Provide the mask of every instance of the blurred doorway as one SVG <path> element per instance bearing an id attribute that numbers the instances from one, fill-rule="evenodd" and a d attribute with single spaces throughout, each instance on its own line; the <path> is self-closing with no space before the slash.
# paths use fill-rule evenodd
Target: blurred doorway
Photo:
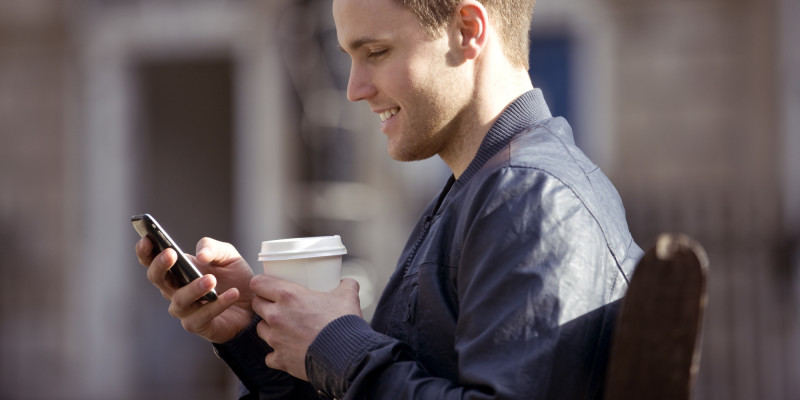
<path id="1" fill-rule="evenodd" d="M 139 164 L 136 170 L 141 185 L 138 194 L 143 206 L 163 219 L 170 218 L 176 226 L 171 230 L 175 236 L 188 238 L 200 232 L 224 240 L 232 240 L 231 211 L 233 192 L 233 171 L 232 164 L 233 142 L 233 62 L 227 58 L 196 59 L 160 61 L 148 60 L 139 64 L 136 75 L 139 101 L 139 115 L 134 140 L 139 153 L 133 160 Z"/>
<path id="2" fill-rule="evenodd" d="M 284 5 L 280 2 L 188 2 L 162 2 L 91 2 L 74 14 L 77 90 L 80 95 L 74 138 L 64 142 L 70 144 L 67 173 L 77 178 L 73 187 L 75 213 L 65 213 L 67 226 L 78 226 L 74 249 L 70 251 L 70 293 L 66 315 L 82 315 L 82 319 L 67 318 L 65 343 L 69 343 L 64 380 L 70 384 L 63 391 L 68 398 L 99 399 L 115 393 L 119 399 L 218 398 L 235 397 L 235 379 L 222 361 L 216 358 L 207 342 L 183 331 L 179 322 L 168 315 L 168 304 L 147 281 L 132 252 L 137 236 L 129 224 L 129 215 L 139 212 L 153 213 L 187 252 L 194 252 L 195 242 L 203 235 L 235 243 L 241 254 L 252 259 L 263 239 L 283 236 L 287 225 L 281 194 L 286 193 L 284 132 L 288 132 L 282 66 L 274 31 Z"/>
<path id="3" fill-rule="evenodd" d="M 576 125 L 578 121 L 573 112 L 574 104 L 572 97 L 573 64 L 572 55 L 573 48 L 572 41 L 566 32 L 549 32 L 531 34 L 530 65 L 529 71 L 534 87 L 541 89 L 553 116 L 560 116 L 566 118 L 570 123 L 576 135 L 580 132 Z M 575 142 L 580 142 L 577 136 Z"/>
<path id="4" fill-rule="evenodd" d="M 133 77 L 137 98 L 138 114 L 133 133 L 135 197 L 135 212 L 150 212 L 160 221 L 186 253 L 194 253 L 196 241 L 205 235 L 224 241 L 232 242 L 233 167 L 234 105 L 233 98 L 234 67 L 231 58 L 215 57 L 160 60 L 146 59 L 137 64 Z M 231 385 L 227 369 L 212 353 L 207 342 L 183 331 L 179 322 L 168 315 L 166 302 L 145 279 L 136 279 L 132 302 L 140 303 L 134 325 L 143 327 L 135 337 L 137 382 L 141 383 L 140 390 L 147 388 L 151 393 L 139 393 L 144 398 L 181 398 L 208 399 L 229 397 L 232 391 L 220 391 Z"/>

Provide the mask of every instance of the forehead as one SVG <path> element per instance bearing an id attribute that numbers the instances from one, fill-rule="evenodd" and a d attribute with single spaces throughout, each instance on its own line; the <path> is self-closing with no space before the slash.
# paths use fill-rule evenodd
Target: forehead
<path id="1" fill-rule="evenodd" d="M 413 13 L 393 0 L 333 0 L 333 15 L 340 46 L 347 51 L 353 50 L 353 45 L 358 45 L 370 40 L 385 40 L 422 31 L 421 25 Z"/>

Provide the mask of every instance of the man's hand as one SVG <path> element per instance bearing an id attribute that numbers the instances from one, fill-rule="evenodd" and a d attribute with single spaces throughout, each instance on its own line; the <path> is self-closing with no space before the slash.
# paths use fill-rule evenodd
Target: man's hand
<path id="1" fill-rule="evenodd" d="M 136 244 L 136 253 L 140 263 L 148 268 L 147 273 L 148 280 L 161 291 L 162 295 L 171 302 L 168 310 L 171 315 L 180 320 L 184 329 L 214 343 L 223 343 L 231 339 L 251 322 L 253 315 L 251 303 L 253 296 L 250 290 L 250 281 L 253 276 L 252 270 L 232 245 L 207 238 L 200 240 L 196 248 L 197 256 L 188 255 L 200 271 L 206 275 L 181 288 L 177 287 L 169 270 L 176 263 L 177 255 L 171 248 L 152 257 L 153 244 L 149 239 L 143 238 Z M 217 288 L 218 298 L 215 302 L 198 301 L 201 297 L 213 288 Z"/>
<path id="2" fill-rule="evenodd" d="M 296 377 L 308 381 L 305 366 L 305 357 L 309 346 L 323 328 L 332 321 L 342 316 L 353 314 L 361 316 L 360 302 L 358 296 L 359 287 L 357 281 L 345 278 L 336 289 L 329 293 L 316 292 L 294 283 L 265 275 L 257 275 L 251 282 L 251 289 L 256 296 L 253 300 L 253 310 L 264 319 L 257 327 L 258 335 L 275 350 L 265 358 L 266 365 L 271 368 L 283 370 Z"/>

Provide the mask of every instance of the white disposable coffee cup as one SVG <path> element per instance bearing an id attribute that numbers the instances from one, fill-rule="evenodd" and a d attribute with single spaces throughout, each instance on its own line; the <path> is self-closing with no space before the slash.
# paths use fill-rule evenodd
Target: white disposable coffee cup
<path id="1" fill-rule="evenodd" d="M 312 290 L 328 292 L 338 287 L 341 280 L 342 255 L 347 253 L 339 235 L 332 236 L 310 237 L 285 239 L 262 242 L 259 260 L 263 263 L 264 273 L 302 285 Z"/>

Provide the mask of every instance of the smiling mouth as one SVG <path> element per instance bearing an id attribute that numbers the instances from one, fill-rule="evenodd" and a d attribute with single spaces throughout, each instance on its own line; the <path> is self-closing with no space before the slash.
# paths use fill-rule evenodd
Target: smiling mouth
<path id="1" fill-rule="evenodd" d="M 390 110 L 389 110 L 379 113 L 382 122 L 384 122 L 399 112 L 399 108 L 394 108 Z"/>

